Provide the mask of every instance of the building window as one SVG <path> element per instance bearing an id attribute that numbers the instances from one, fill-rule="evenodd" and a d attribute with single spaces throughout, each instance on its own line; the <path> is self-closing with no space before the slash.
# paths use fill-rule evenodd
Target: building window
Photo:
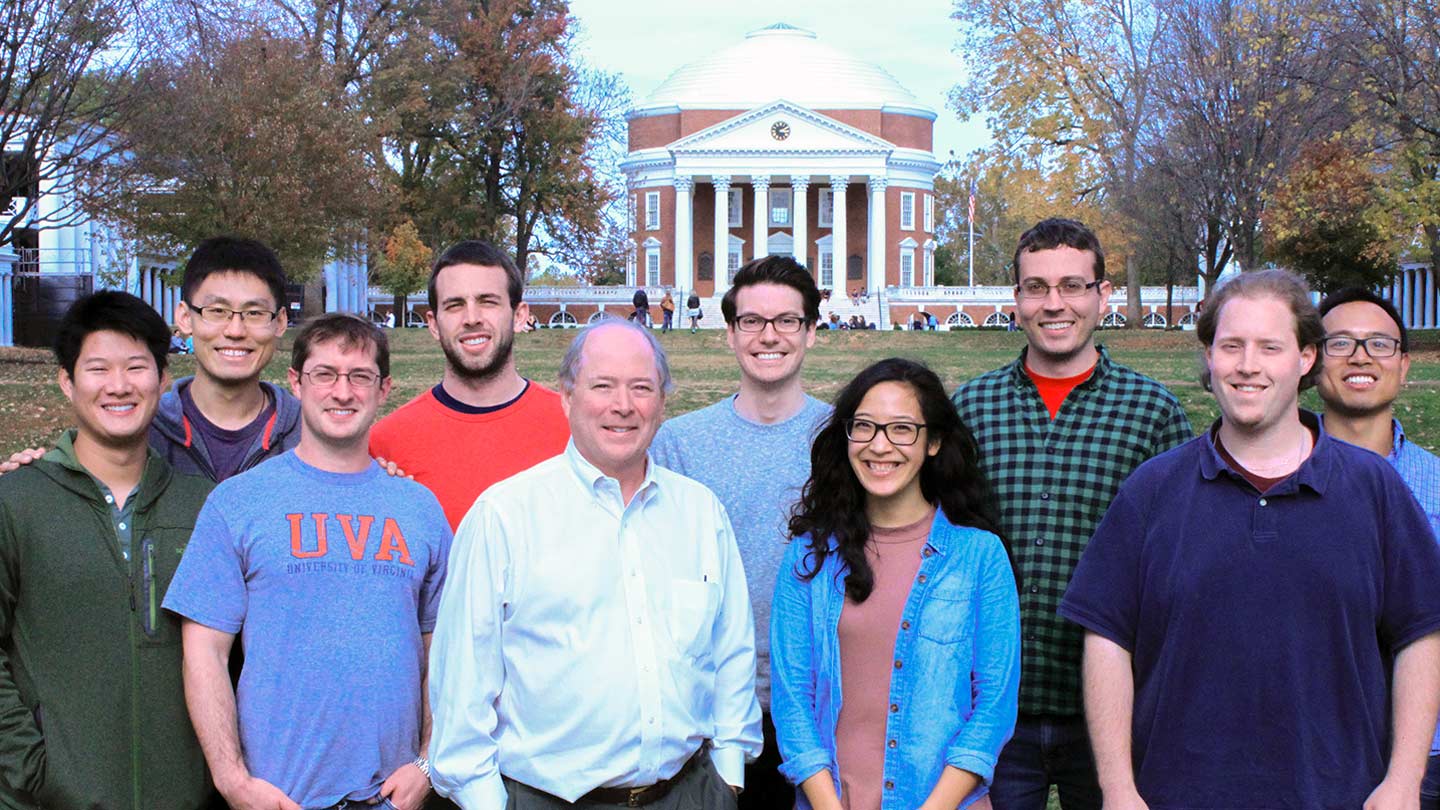
<path id="1" fill-rule="evenodd" d="M 902 192 L 900 196 L 900 228 L 903 230 L 915 230 L 915 194 L 912 192 Z"/>
<path id="2" fill-rule="evenodd" d="M 638 207 L 638 194 L 633 194 L 629 196 L 627 208 L 627 230 L 633 231 L 636 227 L 636 215 Z"/>
<path id="3" fill-rule="evenodd" d="M 934 233 L 934 205 L 935 199 L 933 194 L 926 194 L 924 197 L 924 230 L 928 233 Z"/>
<path id="4" fill-rule="evenodd" d="M 741 264 L 741 254 L 739 250 L 731 250 L 728 255 L 726 279 L 728 284 L 733 284 L 733 280 Z"/>
<path id="5" fill-rule="evenodd" d="M 769 191 L 770 225 L 775 226 L 787 226 L 790 221 L 790 189 L 788 188 L 773 189 Z"/>
<path id="6" fill-rule="evenodd" d="M 646 202 L 646 210 L 645 214 L 646 222 L 646 230 L 657 230 L 661 228 L 660 217 L 660 193 L 657 191 L 653 192 L 647 192 L 645 196 Z"/>
<path id="7" fill-rule="evenodd" d="M 833 190 L 826 188 L 820 190 L 818 200 L 818 209 L 817 226 L 826 228 L 833 227 L 833 217 L 834 199 Z"/>
<path id="8" fill-rule="evenodd" d="M 828 289 L 834 287 L 834 268 L 833 253 L 828 251 L 823 251 L 819 254 L 820 276 L 820 287 Z"/>
<path id="9" fill-rule="evenodd" d="M 907 248 L 901 250 L 900 263 L 900 273 L 899 286 L 904 287 L 910 287 L 914 286 L 914 248 Z"/>
<path id="10" fill-rule="evenodd" d="M 935 285 L 934 276 L 934 250 L 930 248 L 926 248 L 924 255 L 924 260 L 925 264 L 924 271 L 924 286 L 930 287 Z"/>
<path id="11" fill-rule="evenodd" d="M 732 188 L 729 190 L 728 227 L 735 228 L 741 227 L 743 223 L 743 188 Z"/>
<path id="12" fill-rule="evenodd" d="M 660 251 L 659 247 L 647 247 L 646 254 L 646 286 L 655 287 L 660 285 Z"/>

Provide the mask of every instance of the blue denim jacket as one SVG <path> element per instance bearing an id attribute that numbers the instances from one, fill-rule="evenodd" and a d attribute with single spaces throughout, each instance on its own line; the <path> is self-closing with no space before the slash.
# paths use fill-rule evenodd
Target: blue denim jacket
<path id="1" fill-rule="evenodd" d="M 968 806 L 987 792 L 999 752 L 1013 732 L 1017 715 L 1020 666 L 1019 608 L 1016 581 L 1003 546 L 997 536 L 975 528 L 953 526 L 938 510 L 916 579 L 902 611 L 889 692 L 891 712 L 886 732 L 882 810 L 913 810 L 931 793 L 946 764 L 978 774 L 983 784 L 958 806 Z M 807 583 L 799 575 L 811 540 L 802 536 L 789 544 L 773 597 L 771 629 L 772 671 L 772 712 L 782 758 L 781 773 L 796 785 L 827 767 L 833 779 L 837 774 L 835 734 L 842 703 L 838 623 L 844 603 L 843 562 L 837 554 L 828 554 L 821 572 Z M 808 810 L 810 803 L 800 791 L 797 807 Z"/>

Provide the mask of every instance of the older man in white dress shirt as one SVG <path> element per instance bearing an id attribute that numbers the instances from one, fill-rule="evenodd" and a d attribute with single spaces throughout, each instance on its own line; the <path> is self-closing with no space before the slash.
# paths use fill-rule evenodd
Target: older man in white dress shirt
<path id="1" fill-rule="evenodd" d="M 513 797 L 516 810 L 581 806 L 733 808 L 747 759 L 754 760 L 761 748 L 761 715 L 754 688 L 755 658 L 752 616 L 737 546 L 724 508 L 708 488 L 650 462 L 648 448 L 661 420 L 670 377 L 664 352 L 647 329 L 611 319 L 581 332 L 562 359 L 560 382 L 572 437 L 565 453 L 493 486 L 482 495 L 459 527 L 432 647 L 430 688 L 434 722 L 430 751 L 435 788 L 468 810 L 502 810 Z"/>

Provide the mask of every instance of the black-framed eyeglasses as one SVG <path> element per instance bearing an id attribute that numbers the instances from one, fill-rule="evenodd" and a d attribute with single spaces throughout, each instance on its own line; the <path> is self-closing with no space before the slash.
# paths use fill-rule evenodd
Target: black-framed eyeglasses
<path id="1" fill-rule="evenodd" d="M 228 324 L 236 316 L 240 316 L 245 325 L 253 327 L 264 326 L 274 321 L 278 316 L 280 310 L 267 310 L 256 308 L 237 310 L 215 305 L 197 306 L 187 300 L 186 305 L 193 311 L 198 313 L 202 321 L 214 325 Z"/>
<path id="2" fill-rule="evenodd" d="M 1322 344 L 1326 356 L 1340 358 L 1350 358 L 1363 345 L 1368 355 L 1373 358 L 1386 358 L 1394 356 L 1400 349 L 1400 339 L 1386 336 L 1377 336 L 1365 338 L 1357 338 L 1345 336 L 1324 337 Z"/>
<path id="3" fill-rule="evenodd" d="M 1039 279 L 1032 278 L 1024 281 L 1015 288 L 1021 297 L 1029 299 L 1042 299 L 1048 296 L 1051 289 L 1057 289 L 1061 298 L 1075 298 L 1083 296 L 1090 290 L 1098 287 L 1104 281 L 1100 280 L 1087 282 L 1079 278 L 1066 278 L 1053 285 Z"/>
<path id="4" fill-rule="evenodd" d="M 343 373 L 327 368 L 321 368 L 306 372 L 302 372 L 301 377 L 307 377 L 312 384 L 322 387 L 329 387 L 335 385 L 341 377 L 345 377 L 352 388 L 365 389 L 375 387 L 382 378 L 379 373 L 366 369 L 355 369 Z"/>
<path id="5" fill-rule="evenodd" d="M 806 319 L 801 316 L 791 314 L 783 315 L 773 318 L 764 318 L 759 315 L 740 315 L 736 320 L 735 325 L 739 331 L 749 333 L 758 333 L 763 331 L 767 325 L 772 325 L 777 333 L 790 334 L 801 331 L 806 324 Z"/>
<path id="6" fill-rule="evenodd" d="M 883 433 L 892 445 L 907 446 L 915 444 L 918 439 L 921 429 L 925 428 L 926 424 L 901 421 L 886 423 L 876 423 L 869 420 L 851 418 L 844 423 L 847 436 L 851 441 L 865 443 L 873 440 L 877 433 Z"/>

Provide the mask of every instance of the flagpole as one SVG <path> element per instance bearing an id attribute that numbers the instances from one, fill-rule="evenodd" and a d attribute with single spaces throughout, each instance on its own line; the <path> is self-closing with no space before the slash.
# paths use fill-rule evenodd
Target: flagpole
<path id="1" fill-rule="evenodd" d="M 976 184 L 973 178 L 971 179 L 968 210 L 969 230 L 968 261 L 969 267 L 969 285 L 972 289 L 975 285 L 974 280 L 974 227 L 975 199 Z"/>

